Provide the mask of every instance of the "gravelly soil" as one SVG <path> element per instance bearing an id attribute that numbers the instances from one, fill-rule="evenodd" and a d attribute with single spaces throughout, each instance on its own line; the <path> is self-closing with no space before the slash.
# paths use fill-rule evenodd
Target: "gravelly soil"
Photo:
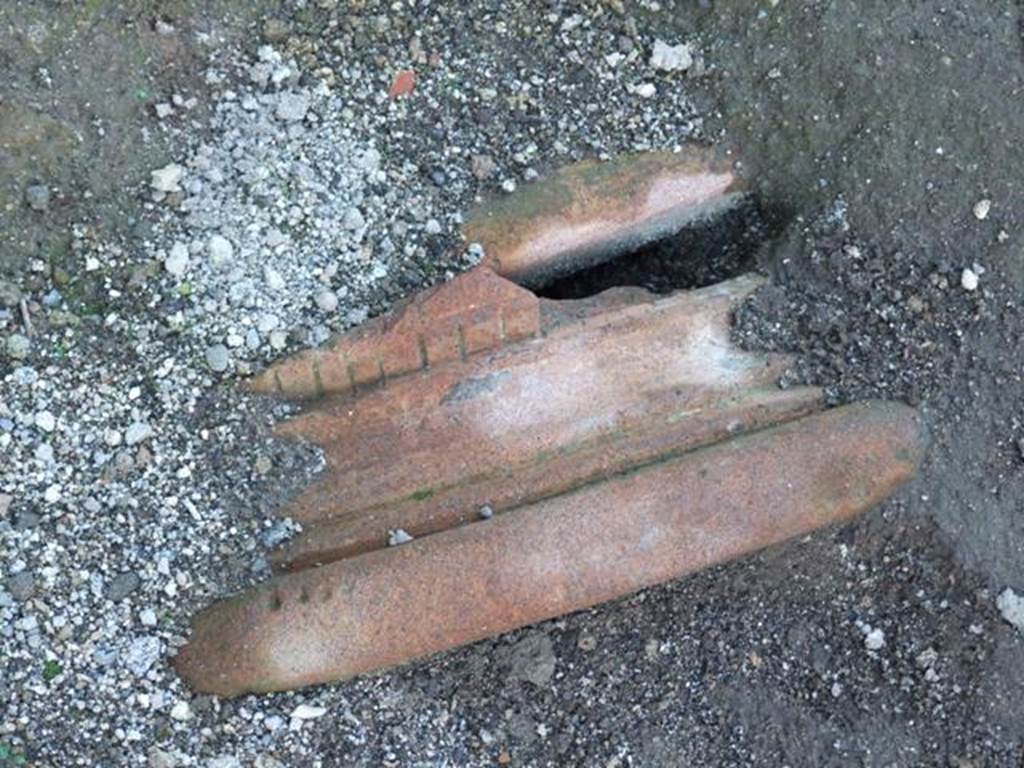
<path id="1" fill-rule="evenodd" d="M 1014 2 L 892 3 L 825 2 L 632 4 L 498 3 L 476 0 L 454 9 L 426 2 L 395 10 L 373 3 L 293 3 L 272 11 L 293 30 L 287 48 L 309 72 L 331 65 L 365 105 L 407 58 L 413 36 L 454 64 L 381 125 L 369 122 L 385 158 L 405 157 L 417 204 L 442 212 L 463 209 L 478 191 L 497 195 L 502 181 L 588 155 L 668 144 L 693 135 L 733 145 L 756 192 L 771 238 L 755 259 L 775 280 L 738 314 L 737 333 L 746 344 L 797 352 L 791 380 L 823 384 L 834 402 L 881 395 L 917 403 L 928 421 L 933 443 L 921 475 L 899 497 L 856 523 L 597 609 L 457 651 L 399 671 L 314 691 L 225 702 L 185 694 L 164 669 L 151 680 L 117 679 L 111 696 L 96 686 L 88 663 L 73 675 L 31 680 L 43 658 L 17 640 L 0 664 L 0 687 L 13 710 L 0 710 L 0 763 L 51 765 L 493 765 L 1019 765 L 1024 755 L 1024 637 L 1000 617 L 994 597 L 1007 586 L 1024 593 L 1021 315 L 1024 158 L 1020 153 L 1022 69 L 1021 8 Z M 309 462 L 265 439 L 266 413 L 181 361 L 171 380 L 195 392 L 174 429 L 189 435 L 213 427 L 220 443 L 194 467 L 197 498 L 219 509 L 193 515 L 218 541 L 189 561 L 192 583 L 177 602 L 160 596 L 163 580 L 144 569 L 141 593 L 110 612 L 107 623 L 126 621 L 151 601 L 168 608 L 160 638 L 173 644 L 193 608 L 259 575 L 259 544 L 283 477 L 299 478 Z M 96 157 L 74 156 L 95 178 L 89 197 L 39 216 L 20 207 L 24 183 L 51 172 L 27 154 L 5 159 L 3 243 L 55 243 L 71 220 L 89 219 L 130 246 L 133 216 L 148 170 L 163 163 L 137 129 Z M 180 28 L 214 30 L 217 44 L 177 58 L 168 91 L 187 83 L 200 98 L 195 120 L 165 142 L 204 131 L 205 90 L 198 61 L 239 40 L 256 48 L 260 16 L 225 3 L 199 8 L 183 1 L 158 14 L 137 3 L 156 42 L 163 13 Z M 146 323 L 144 290 L 124 325 L 82 333 L 71 354 L 35 349 L 28 362 L 51 379 L 88 387 L 90 357 L 135 372 L 125 350 L 136 344 L 132 323 Z M 657 37 L 697 43 L 708 73 L 673 79 L 606 65 L 607 53 L 638 46 L 642 62 Z M 80 269 L 81 259 L 44 246 L 0 253 L 0 270 L 36 299 Z M 56 70 L 63 60 L 57 48 L 34 49 L 15 34 L 0 59 L 17 67 L 0 116 L 30 103 L 40 62 Z M 439 246 L 402 262 L 371 302 L 374 311 L 452 268 Z M 98 110 L 115 110 L 131 46 L 112 34 L 98 48 L 114 62 L 107 91 L 98 67 L 91 68 Z M 13 7 L 0 17 L 10 30 L 68 23 L 83 7 L 54 3 Z M 327 707 L 327 714 L 290 731 L 287 716 L 299 702 Z M 25 547 L 9 555 L 36 565 L 45 541 L 0 531 Z M 480 182 L 465 160 L 471 154 L 491 154 L 501 171 Z M 178 355 L 173 337 L 138 344 L 143 359 Z M 147 711 L 116 698 L 165 691 L 167 704 Z M 3 399 L 21 403 L 12 361 L 2 361 Z M 638 109 L 626 86 L 655 81 L 660 94 Z M 168 437 L 153 450 L 170 466 L 188 440 Z M 70 127 L 88 125 L 88 117 L 52 108 L 38 111 Z M 984 267 L 976 292 L 961 287 L 962 270 Z M 88 23 L 124 30 L 122 16 L 98 13 Z M 188 700 L 192 720 L 178 721 L 168 713 L 176 700 Z M 59 614 L 60 594 L 49 594 L 39 615 Z M 251 470 L 257 454 L 271 456 L 269 476 Z M 14 499 L 11 531 L 30 507 Z M 981 198 L 993 201 L 984 221 L 972 213 Z M 124 552 L 90 554 L 119 567 Z M 84 366 L 64 379 L 46 366 Z M 130 423 L 132 407 L 115 401 L 111 408 Z M 137 125 L 158 132 L 151 116 L 134 114 Z M 58 160 L 49 183 L 67 188 Z M 113 181 L 135 172 L 132 194 Z M 156 425 L 168 418 L 155 404 L 148 413 Z"/>

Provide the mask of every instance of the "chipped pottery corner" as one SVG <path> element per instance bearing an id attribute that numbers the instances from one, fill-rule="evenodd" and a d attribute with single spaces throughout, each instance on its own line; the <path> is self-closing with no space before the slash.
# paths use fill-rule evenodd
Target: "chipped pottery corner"
<path id="1" fill-rule="evenodd" d="M 249 382 L 253 391 L 308 401 L 306 411 L 277 427 L 282 435 L 314 441 L 324 449 L 328 469 L 285 510 L 304 531 L 274 555 L 275 579 L 201 611 L 173 663 L 193 689 L 225 696 L 296 688 L 345 678 L 397 664 L 600 603 L 808 532 L 872 508 L 915 472 L 925 436 L 913 409 L 896 403 L 868 402 L 824 410 L 821 392 L 813 387 L 778 388 L 787 357 L 739 350 L 730 341 L 731 310 L 763 282 L 750 274 L 704 288 L 657 296 L 639 288 L 615 288 L 578 301 L 542 299 L 527 288 L 617 257 L 733 207 L 746 195 L 729 166 L 708 149 L 689 147 L 678 153 L 636 155 L 615 162 L 576 164 L 474 215 L 464 229 L 466 239 L 484 246 L 482 264 L 320 348 L 295 354 Z M 413 537 L 407 544 L 388 546 L 393 530 Z"/>

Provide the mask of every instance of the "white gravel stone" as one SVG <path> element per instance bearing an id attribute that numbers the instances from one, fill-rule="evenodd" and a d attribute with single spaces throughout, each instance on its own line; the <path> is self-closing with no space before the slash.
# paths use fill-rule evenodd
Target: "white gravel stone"
<path id="1" fill-rule="evenodd" d="M 170 163 L 162 168 L 152 171 L 150 185 L 155 191 L 162 193 L 178 192 L 181 188 L 180 183 L 184 175 L 185 171 L 184 167 L 175 163 Z"/>
<path id="2" fill-rule="evenodd" d="M 337 309 L 339 301 L 337 296 L 333 291 L 325 290 L 318 293 L 315 297 L 315 302 L 318 308 L 324 312 L 331 313 Z"/>
<path id="3" fill-rule="evenodd" d="M 973 213 L 976 219 L 983 221 L 989 217 L 992 205 L 992 201 L 989 199 L 982 199 L 977 201 L 973 207 Z"/>
<path id="4" fill-rule="evenodd" d="M 163 647 L 161 642 L 157 637 L 147 636 L 136 639 L 129 647 L 125 657 L 125 666 L 136 677 L 143 677 L 159 659 L 162 653 Z"/>
<path id="5" fill-rule="evenodd" d="M 872 628 L 866 634 L 864 640 L 865 648 L 870 651 L 877 651 L 883 648 L 886 643 L 885 635 L 882 629 Z"/>
<path id="6" fill-rule="evenodd" d="M 54 431 L 57 423 L 54 415 L 51 412 L 43 410 L 35 414 L 34 420 L 35 426 L 43 432 L 50 433 Z"/>
<path id="7" fill-rule="evenodd" d="M 270 312 L 265 314 L 261 315 L 257 322 L 257 329 L 260 333 L 267 334 L 274 330 L 279 326 L 280 322 L 278 317 Z"/>
<path id="8" fill-rule="evenodd" d="M 124 436 L 125 442 L 128 446 L 133 446 L 143 442 L 151 438 L 153 434 L 153 430 L 151 426 L 144 422 L 133 422 L 126 431 Z"/>
<path id="9" fill-rule="evenodd" d="M 205 360 L 208 367 L 215 372 L 221 372 L 226 371 L 230 363 L 230 357 L 229 352 L 226 346 L 222 344 L 216 344 L 209 347 L 205 353 Z"/>
<path id="10" fill-rule="evenodd" d="M 1024 632 L 1024 597 L 1018 594 L 1011 588 L 1007 588 L 997 597 L 997 607 L 1004 620 L 1005 620 L 1021 632 Z"/>
<path id="11" fill-rule="evenodd" d="M 177 701 L 170 710 L 170 717 L 175 720 L 180 721 L 185 721 L 191 719 L 192 715 L 191 709 L 187 701 Z"/>
<path id="12" fill-rule="evenodd" d="M 397 546 L 408 543 L 414 540 L 413 536 L 403 529 L 399 528 L 394 530 L 389 531 L 389 535 L 388 542 L 389 546 Z"/>
<path id="13" fill-rule="evenodd" d="M 187 272 L 190 260 L 188 248 L 184 243 L 176 242 L 171 248 L 164 262 L 164 268 L 172 275 L 176 277 L 181 277 Z"/>
<path id="14" fill-rule="evenodd" d="M 279 95 L 275 112 L 276 117 L 281 120 L 287 122 L 295 122 L 300 121 L 305 117 L 310 105 L 309 95 L 301 93 L 286 92 Z"/>
<path id="15" fill-rule="evenodd" d="M 327 713 L 327 709 L 322 707 L 304 704 L 299 704 L 292 712 L 290 716 L 292 719 L 307 720 L 317 719 Z"/>
<path id="16" fill-rule="evenodd" d="M 221 266 L 227 264 L 231 259 L 234 253 L 234 248 L 231 242 L 226 238 L 218 234 L 211 236 L 207 243 L 207 252 L 212 263 L 217 266 Z"/>
<path id="17" fill-rule="evenodd" d="M 274 291 L 282 290 L 286 284 L 280 273 L 272 267 L 264 267 L 264 280 L 268 288 Z"/>
<path id="18" fill-rule="evenodd" d="M 961 285 L 963 289 L 969 292 L 973 292 L 977 290 L 979 286 L 979 275 L 971 268 L 964 268 L 961 277 Z"/>
<path id="19" fill-rule="evenodd" d="M 276 350 L 280 350 L 285 348 L 287 344 L 287 333 L 281 330 L 275 330 L 269 334 L 269 343 L 271 347 Z"/>
<path id="20" fill-rule="evenodd" d="M 348 210 L 344 217 L 343 223 L 346 229 L 353 232 L 359 231 L 366 226 L 365 218 L 362 213 L 358 208 L 353 207 Z"/>
<path id="21" fill-rule="evenodd" d="M 656 70 L 668 72 L 686 71 L 693 65 L 692 51 L 689 45 L 685 44 L 670 45 L 660 39 L 655 42 L 649 64 Z"/>

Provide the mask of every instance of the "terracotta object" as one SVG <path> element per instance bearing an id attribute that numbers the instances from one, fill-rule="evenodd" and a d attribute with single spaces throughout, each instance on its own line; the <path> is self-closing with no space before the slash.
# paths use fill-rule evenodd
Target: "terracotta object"
<path id="1" fill-rule="evenodd" d="M 408 69 L 403 69 L 396 74 L 389 89 L 388 97 L 392 100 L 409 95 L 414 91 L 416 78 L 414 70 Z"/>
<path id="2" fill-rule="evenodd" d="M 786 357 L 741 351 L 730 343 L 730 313 L 762 280 L 750 275 L 698 290 L 657 297 L 641 289 L 616 289 L 576 302 L 544 300 L 497 273 L 500 269 L 527 279 L 558 273 L 563 263 L 592 263 L 671 228 L 664 217 L 653 227 L 651 211 L 670 211 L 674 226 L 733 203 L 735 182 L 709 186 L 708 178 L 732 175 L 695 151 L 683 155 L 643 157 L 619 168 L 573 168 L 559 175 L 566 199 L 535 221 L 501 209 L 474 231 L 505 233 L 482 265 L 323 348 L 298 354 L 253 380 L 255 390 L 313 401 L 303 414 L 279 426 L 280 434 L 314 441 L 323 447 L 328 469 L 286 510 L 305 530 L 272 559 L 283 575 L 198 615 L 192 637 L 174 661 L 180 673 L 195 689 L 225 695 L 285 689 L 350 677 L 590 606 L 847 518 L 879 502 L 915 470 L 924 442 L 914 411 L 901 405 L 870 402 L 815 414 L 823 406 L 817 388 L 777 388 Z M 577 242 L 547 236 L 557 219 L 569 223 Z M 389 537 L 400 529 L 412 542 L 389 547 Z M 532 244 L 517 249 L 510 232 Z M 625 203 L 618 212 L 611 205 L 617 194 Z"/>
<path id="3" fill-rule="evenodd" d="M 677 153 L 664 152 L 625 156 L 609 162 L 586 161 L 568 167 L 516 194 L 478 208 L 463 229 L 467 241 L 482 244 L 486 254 L 484 263 L 500 274 L 527 285 L 542 284 L 657 240 L 735 205 L 747 191 L 728 163 L 712 149 L 689 145 Z"/>

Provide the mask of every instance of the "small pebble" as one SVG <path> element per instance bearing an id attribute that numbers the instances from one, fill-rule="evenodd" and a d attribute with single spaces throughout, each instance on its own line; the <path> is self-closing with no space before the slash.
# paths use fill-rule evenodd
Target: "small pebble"
<path id="1" fill-rule="evenodd" d="M 289 25 L 285 21 L 275 18 L 269 18 L 264 21 L 262 28 L 262 34 L 264 39 L 270 43 L 278 43 L 283 41 L 289 36 Z"/>
<path id="2" fill-rule="evenodd" d="M 41 212 L 48 210 L 50 199 L 50 194 L 49 190 L 45 185 L 39 184 L 35 184 L 27 187 L 25 191 L 25 196 L 26 204 L 33 210 Z"/>
<path id="3" fill-rule="evenodd" d="M 287 122 L 296 122 L 300 121 L 305 117 L 309 107 L 309 98 L 306 94 L 287 92 L 279 95 L 275 115 L 280 120 Z"/>
<path id="4" fill-rule="evenodd" d="M 208 367 L 215 372 L 223 372 L 227 370 L 230 362 L 230 358 L 228 350 L 226 346 L 222 344 L 216 344 L 209 347 L 205 353 L 205 360 Z"/>
<path id="5" fill-rule="evenodd" d="M 268 288 L 275 291 L 282 290 L 286 285 L 284 280 L 280 273 L 270 266 L 264 268 L 264 281 Z"/>
<path id="6" fill-rule="evenodd" d="M 186 245 L 180 242 L 176 242 L 171 248 L 164 262 L 164 267 L 168 273 L 176 277 L 180 277 L 184 275 L 188 268 L 190 259 L 188 249 Z"/>
<path id="7" fill-rule="evenodd" d="M 146 636 L 133 641 L 126 652 L 124 662 L 126 668 L 137 677 L 143 677 L 160 658 L 163 648 L 161 641 L 157 637 Z"/>
<path id="8" fill-rule="evenodd" d="M 292 712 L 290 716 L 292 719 L 309 720 L 318 718 L 326 714 L 327 710 L 326 708 L 304 704 L 299 704 Z"/>
<path id="9" fill-rule="evenodd" d="M 1024 597 L 1020 596 L 1011 588 L 1007 588 L 997 597 L 997 607 L 1004 620 L 1021 632 L 1024 632 Z"/>
<path id="10" fill-rule="evenodd" d="M 979 286 L 979 276 L 972 268 L 964 268 L 961 277 L 961 285 L 963 289 L 969 292 L 976 291 Z"/>
<path id="11" fill-rule="evenodd" d="M 938 659 L 938 653 L 932 648 L 927 648 L 915 657 L 915 664 L 922 669 L 927 669 L 932 667 Z"/>
<path id="12" fill-rule="evenodd" d="M 361 211 L 358 208 L 354 207 L 348 210 L 345 215 L 343 221 L 343 225 L 350 231 L 355 232 L 360 230 L 365 227 L 365 219 Z"/>
<path id="13" fill-rule="evenodd" d="M 287 332 L 280 330 L 276 330 L 271 332 L 268 340 L 271 347 L 276 350 L 284 349 L 287 344 Z"/>
<path id="14" fill-rule="evenodd" d="M 150 186 L 157 192 L 166 193 L 176 192 L 180 191 L 180 182 L 184 175 L 184 168 L 176 163 L 171 163 L 161 168 L 153 171 L 152 170 Z"/>
<path id="15" fill-rule="evenodd" d="M 8 355 L 14 359 L 19 360 L 25 359 L 29 354 L 31 343 L 27 337 L 21 334 L 16 333 L 10 335 L 7 339 L 5 344 Z"/>
<path id="16" fill-rule="evenodd" d="M 14 283 L 10 281 L 0 279 L 0 308 L 5 307 L 15 308 L 19 305 L 23 295 L 19 287 Z"/>
<path id="17" fill-rule="evenodd" d="M 877 651 L 884 647 L 886 643 L 885 634 L 881 629 L 874 628 L 876 629 L 870 629 L 865 636 L 864 643 L 868 651 Z"/>
<path id="18" fill-rule="evenodd" d="M 318 308 L 324 312 L 331 313 L 337 309 L 339 301 L 337 296 L 333 291 L 325 290 L 318 293 L 315 297 L 315 302 Z"/>
<path id="19" fill-rule="evenodd" d="M 113 602 L 118 602 L 124 599 L 140 587 L 141 582 L 138 576 L 133 572 L 127 572 L 119 574 L 111 579 L 106 588 L 106 597 Z"/>
<path id="20" fill-rule="evenodd" d="M 498 171 L 498 166 L 492 157 L 488 155 L 474 155 L 471 159 L 471 170 L 473 174 L 477 179 L 482 181 L 490 178 Z"/>
<path id="21" fill-rule="evenodd" d="M 394 530 L 389 531 L 388 544 L 390 546 L 397 546 L 408 543 L 414 540 L 414 537 L 403 529 L 399 528 Z"/>
<path id="22" fill-rule="evenodd" d="M 231 259 L 233 255 L 234 249 L 230 241 L 218 234 L 211 236 L 207 244 L 207 251 L 212 263 L 218 266 L 227 264 Z"/>
<path id="23" fill-rule="evenodd" d="M 395 75 L 388 93 L 389 98 L 393 100 L 402 97 L 410 95 L 415 90 L 416 80 L 416 76 L 414 71 L 410 69 L 401 70 Z"/>
<path id="24" fill-rule="evenodd" d="M 29 510 L 25 510 L 16 514 L 13 521 L 13 526 L 16 531 L 25 531 L 30 530 L 38 526 L 42 517 L 38 514 Z M 3 513 L 2 503 L 0 503 L 0 514 Z"/>
<path id="25" fill-rule="evenodd" d="M 149 751 L 147 755 L 147 768 L 178 768 L 179 764 L 177 757 L 171 753 L 154 746 Z"/>
<path id="26" fill-rule="evenodd" d="M 988 218 L 991 210 L 992 202 L 990 199 L 982 199 L 975 203 L 973 209 L 973 213 L 976 219 L 983 221 Z"/>
<path id="27" fill-rule="evenodd" d="M 33 574 L 28 571 L 22 571 L 8 578 L 6 582 L 6 589 L 16 601 L 23 602 L 32 597 L 35 592 L 35 580 Z"/>
<path id="28" fill-rule="evenodd" d="M 50 411 L 40 411 L 35 416 L 34 420 L 36 427 L 45 432 L 49 433 L 54 431 L 56 427 L 56 418 Z"/>
<path id="29" fill-rule="evenodd" d="M 133 446 L 148 440 L 153 434 L 153 430 L 147 423 L 141 422 L 135 422 L 129 426 L 125 433 L 124 437 L 125 443 L 129 446 Z"/>
<path id="30" fill-rule="evenodd" d="M 693 65 L 692 51 L 688 45 L 680 44 L 672 46 L 661 40 L 656 40 L 650 60 L 650 65 L 657 70 L 667 72 L 686 71 Z"/>

